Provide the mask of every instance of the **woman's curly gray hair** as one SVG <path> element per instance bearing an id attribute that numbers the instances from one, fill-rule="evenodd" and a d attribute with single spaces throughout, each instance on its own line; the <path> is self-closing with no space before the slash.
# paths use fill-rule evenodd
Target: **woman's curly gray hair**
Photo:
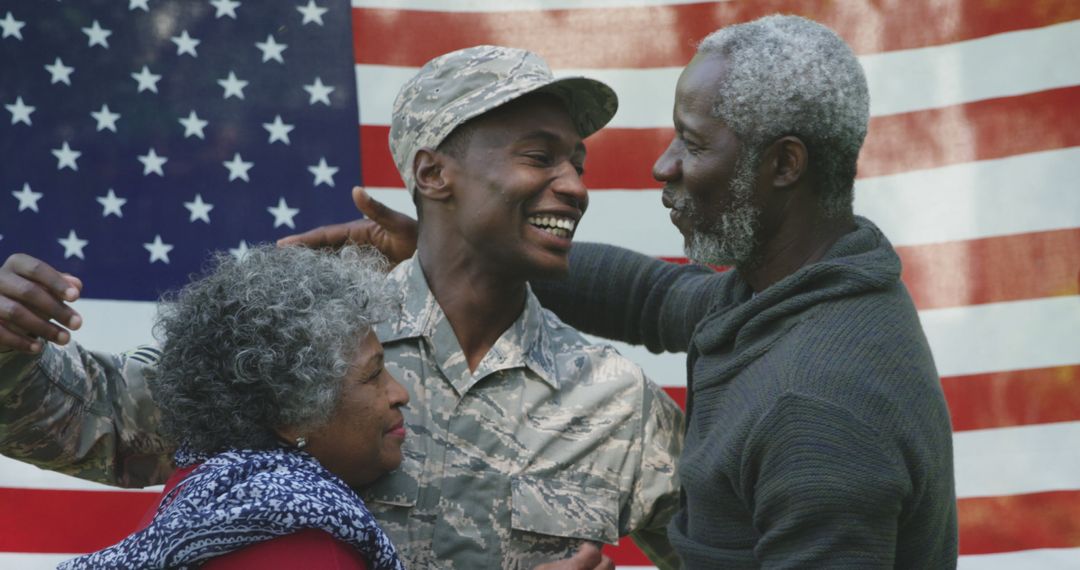
<path id="1" fill-rule="evenodd" d="M 162 412 L 162 429 L 166 435 L 199 451 L 214 452 L 230 448 L 268 448 L 279 444 L 274 429 L 292 426 L 307 430 L 326 423 L 340 395 L 341 383 L 361 341 L 374 324 L 388 316 L 391 305 L 384 274 L 386 261 L 372 251 L 349 247 L 335 254 L 296 247 L 261 246 L 250 250 L 238 261 L 227 254 L 217 254 L 207 275 L 162 300 L 154 333 L 163 341 L 161 361 L 148 381 L 154 398 Z"/>
<path id="2" fill-rule="evenodd" d="M 772 15 L 746 23 L 723 28 L 707 36 L 698 46 L 698 53 L 722 55 L 728 64 L 727 74 L 719 86 L 714 112 L 740 138 L 746 156 L 758 157 L 765 146 L 785 135 L 797 135 L 808 148 L 811 175 L 816 176 L 822 192 L 822 205 L 830 217 L 850 216 L 857 158 L 867 132 L 869 117 L 869 92 L 863 69 L 848 45 L 829 28 L 800 16 Z"/>

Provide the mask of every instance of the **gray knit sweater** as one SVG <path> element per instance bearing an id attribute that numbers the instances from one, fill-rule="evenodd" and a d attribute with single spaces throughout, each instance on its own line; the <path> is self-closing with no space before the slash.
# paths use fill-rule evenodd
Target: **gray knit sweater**
<path id="1" fill-rule="evenodd" d="M 661 350 L 688 352 L 688 432 L 679 468 L 683 487 L 682 508 L 667 529 L 687 568 L 955 568 L 957 557 L 957 525 L 949 416 L 932 358 L 910 297 L 900 279 L 900 262 L 889 242 L 871 222 L 859 218 L 858 229 L 841 238 L 821 261 L 807 266 L 755 296 L 736 270 L 719 275 L 701 267 L 672 265 L 614 247 L 591 244 L 575 245 L 569 280 L 534 286 L 543 303 L 572 325 L 589 332 Z"/>

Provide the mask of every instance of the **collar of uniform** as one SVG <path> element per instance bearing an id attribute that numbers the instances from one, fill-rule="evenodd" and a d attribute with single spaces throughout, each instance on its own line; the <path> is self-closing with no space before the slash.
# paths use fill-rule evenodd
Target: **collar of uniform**
<path id="1" fill-rule="evenodd" d="M 527 292 L 525 308 L 511 326 L 502 334 L 482 360 L 474 373 L 470 371 L 462 349 L 444 312 L 432 294 L 418 260 L 416 255 L 401 264 L 389 275 L 401 294 L 399 301 L 400 311 L 378 329 L 379 337 L 384 343 L 413 338 L 426 339 L 434 360 L 458 393 L 463 394 L 483 378 L 503 370 L 526 367 L 543 381 L 557 390 L 559 386 L 553 351 L 550 346 L 544 311 L 529 287 Z"/>

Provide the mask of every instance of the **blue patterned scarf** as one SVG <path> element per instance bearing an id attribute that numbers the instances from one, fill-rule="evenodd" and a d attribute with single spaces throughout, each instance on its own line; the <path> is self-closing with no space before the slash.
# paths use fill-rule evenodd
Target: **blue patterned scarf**
<path id="1" fill-rule="evenodd" d="M 163 498 L 154 519 L 146 528 L 103 550 L 64 562 L 57 568 L 65 570 L 111 568 L 190 568 L 208 559 L 260 542 L 306 529 L 320 529 L 358 549 L 374 570 L 404 570 L 394 547 L 355 492 L 306 452 L 283 448 L 272 450 L 231 450 L 207 458 L 183 449 L 176 453 L 176 463 L 182 467 L 204 462 Z"/>

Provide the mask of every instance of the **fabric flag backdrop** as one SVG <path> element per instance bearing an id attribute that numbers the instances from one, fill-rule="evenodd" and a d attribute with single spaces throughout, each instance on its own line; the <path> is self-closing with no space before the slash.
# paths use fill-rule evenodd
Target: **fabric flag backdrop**
<path id="1" fill-rule="evenodd" d="M 860 159 L 855 210 L 877 222 L 901 252 L 905 280 L 921 313 L 953 415 L 963 569 L 1080 568 L 1080 182 L 1080 4 L 1071 0 L 922 0 L 867 2 L 772 0 L 693 3 L 676 0 L 386 0 L 260 2 L 159 0 L 39 2 L 0 1 L 0 216 L 0 257 L 25 250 L 85 279 L 85 299 L 76 304 L 87 320 L 76 338 L 93 349 L 122 350 L 147 341 L 156 294 L 183 282 L 213 248 L 241 252 L 249 244 L 354 216 L 347 188 L 360 180 L 391 205 L 412 210 L 386 148 L 392 96 L 417 67 L 439 53 L 483 42 L 529 48 L 543 55 L 558 73 L 593 75 L 616 87 L 621 107 L 609 128 L 590 138 L 586 180 L 592 191 L 590 208 L 576 239 L 607 241 L 680 262 L 681 239 L 668 220 L 649 169 L 672 135 L 670 115 L 676 78 L 701 38 L 721 26 L 776 12 L 801 14 L 831 26 L 852 45 L 866 69 L 872 92 L 870 133 Z M 147 491 L 117 491 L 0 458 L 0 568 L 46 568 L 72 554 L 99 548 L 126 534 L 154 497 Z M 620 346 L 679 401 L 685 398 L 684 358 Z M 649 566 L 644 557 L 627 542 L 609 550 L 620 567 Z"/>

